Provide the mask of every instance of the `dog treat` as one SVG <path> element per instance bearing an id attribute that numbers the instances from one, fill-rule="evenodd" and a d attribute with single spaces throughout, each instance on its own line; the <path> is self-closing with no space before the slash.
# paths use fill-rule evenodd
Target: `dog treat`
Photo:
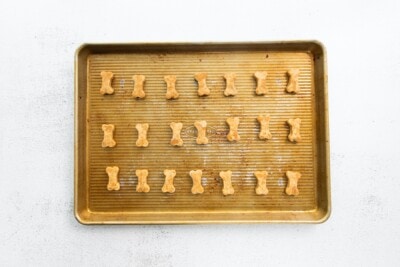
<path id="1" fill-rule="evenodd" d="M 237 90 L 234 83 L 236 78 L 236 74 L 234 73 L 226 73 L 224 76 L 224 77 L 226 81 L 226 88 L 224 92 L 224 95 L 227 96 L 233 96 L 237 94 Z"/>
<path id="2" fill-rule="evenodd" d="M 172 136 L 170 143 L 173 146 L 181 146 L 183 145 L 183 141 L 181 137 L 181 131 L 183 127 L 183 124 L 181 123 L 170 122 L 170 127 L 172 130 L 173 131 Z"/>
<path id="3" fill-rule="evenodd" d="M 136 98 L 145 98 L 144 85 L 145 80 L 146 80 L 144 75 L 133 75 L 132 79 L 134 80 L 134 89 L 132 93 L 132 96 Z"/>
<path id="4" fill-rule="evenodd" d="M 207 74 L 205 73 L 196 73 L 194 77 L 195 79 L 198 83 L 198 96 L 207 96 L 210 94 L 210 90 L 207 86 L 206 82 Z"/>
<path id="5" fill-rule="evenodd" d="M 232 173 L 229 169 L 228 171 L 221 171 L 219 174 L 219 175 L 223 181 L 223 187 L 222 191 L 223 195 L 229 195 L 234 194 L 234 187 L 233 189 L 232 184 L 231 177 Z"/>
<path id="6" fill-rule="evenodd" d="M 107 190 L 111 191 L 113 190 L 118 191 L 120 188 L 120 184 L 118 181 L 118 179 L 119 167 L 115 166 L 111 167 L 110 166 L 106 168 L 106 172 L 108 175 L 109 179 L 107 187 Z"/>
<path id="7" fill-rule="evenodd" d="M 179 96 L 179 94 L 176 89 L 176 76 L 174 75 L 168 75 L 163 77 L 167 85 L 166 99 L 177 99 Z"/>
<path id="8" fill-rule="evenodd" d="M 207 122 L 203 120 L 204 121 L 196 121 L 194 124 L 195 128 L 196 127 L 198 134 L 196 141 L 197 144 L 208 144 L 208 139 L 206 136 L 206 132 Z"/>
<path id="9" fill-rule="evenodd" d="M 112 80 L 114 76 L 114 74 L 110 71 L 101 71 L 102 81 L 102 85 L 100 91 L 100 92 L 102 95 L 109 94 L 113 94 L 114 92 L 114 90 L 111 85 Z"/>
<path id="10" fill-rule="evenodd" d="M 255 191 L 257 195 L 267 195 L 269 191 L 266 185 L 266 180 L 268 177 L 268 172 L 266 171 L 255 171 L 254 174 L 257 179 L 257 185 Z"/>
<path id="11" fill-rule="evenodd" d="M 175 192 L 175 188 L 173 182 L 174 182 L 174 178 L 176 175 L 176 171 L 174 170 L 164 170 L 165 180 L 164 184 L 162 188 L 162 192 L 167 193 L 173 193 Z"/>
<path id="12" fill-rule="evenodd" d="M 147 133 L 149 126 L 149 124 L 145 123 L 141 124 L 136 124 L 136 128 L 138 132 L 138 138 L 136 142 L 136 146 L 139 147 L 146 147 L 150 144 L 149 143 L 147 139 Z"/>
<path id="13" fill-rule="evenodd" d="M 290 128 L 290 132 L 288 136 L 288 139 L 292 142 L 300 142 L 302 138 L 301 139 L 300 131 L 301 119 L 299 118 L 295 118 L 297 119 L 290 119 L 286 122 L 289 124 Z"/>
<path id="14" fill-rule="evenodd" d="M 299 172 L 288 171 L 287 170 L 286 175 L 288 179 L 288 183 L 285 191 L 287 195 L 292 195 L 297 196 L 299 193 L 298 186 L 297 188 L 298 182 L 298 181 L 301 177 L 301 173 Z"/>
<path id="15" fill-rule="evenodd" d="M 257 118 L 258 123 L 259 121 L 260 126 L 259 139 L 268 139 L 266 140 L 272 139 L 272 134 L 271 134 L 269 129 L 270 115 L 266 114 L 262 115 L 259 115 Z"/>
<path id="16" fill-rule="evenodd" d="M 190 173 L 189 173 L 192 179 L 193 183 L 193 185 L 191 190 L 192 194 L 202 194 L 204 191 L 204 189 L 201 183 L 202 175 L 202 170 L 191 170 Z"/>
<path id="17" fill-rule="evenodd" d="M 228 117 L 226 121 L 230 128 L 230 130 L 227 136 L 227 139 L 230 141 L 239 141 L 240 139 L 240 137 L 238 133 L 238 128 L 240 121 L 239 117 Z"/>
<path id="18" fill-rule="evenodd" d="M 144 169 L 140 170 L 139 168 L 137 171 L 136 169 L 136 175 L 138 178 L 138 183 L 136 187 L 136 192 L 142 192 L 146 193 L 150 191 L 150 188 L 148 184 L 147 183 L 148 170 Z"/>
<path id="19" fill-rule="evenodd" d="M 267 76 L 267 72 L 265 71 L 258 71 L 254 73 L 254 77 L 255 77 L 257 81 L 256 94 L 259 95 L 264 95 L 268 93 L 267 85 L 266 80 Z"/>
<path id="20" fill-rule="evenodd" d="M 288 78 L 288 83 L 286 89 L 287 92 L 296 94 L 297 93 L 300 91 L 299 82 L 298 83 L 299 73 L 300 73 L 299 69 L 289 69 L 291 70 L 287 71 L 287 75 L 289 79 Z"/>
<path id="21" fill-rule="evenodd" d="M 102 127 L 102 129 L 104 133 L 104 137 L 102 143 L 102 147 L 114 147 L 116 146 L 116 142 L 113 138 L 115 127 L 113 124 L 103 124 Z"/>

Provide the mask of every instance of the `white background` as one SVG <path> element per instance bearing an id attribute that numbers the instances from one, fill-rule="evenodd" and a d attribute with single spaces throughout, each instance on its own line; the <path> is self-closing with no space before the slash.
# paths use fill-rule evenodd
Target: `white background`
<path id="1" fill-rule="evenodd" d="M 20 1 L 2 0 L 0 4 L 0 144 L 0 265 L 96 266 L 219 266 L 237 265 L 260 266 L 270 265 L 353 266 L 399 266 L 400 254 L 400 120 L 400 5 L 398 1 L 329 1 L 203 1 L 108 1 L 104 2 L 74 1 Z M 73 64 L 75 48 L 86 42 L 246 41 L 316 39 L 325 43 L 328 54 L 331 151 L 331 166 L 333 211 L 330 219 L 322 225 L 206 225 L 174 226 L 82 226 L 73 217 Z"/>

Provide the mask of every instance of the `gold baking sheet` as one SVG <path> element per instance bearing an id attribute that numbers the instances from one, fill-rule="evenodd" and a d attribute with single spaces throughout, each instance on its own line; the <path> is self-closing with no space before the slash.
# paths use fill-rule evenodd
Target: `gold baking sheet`
<path id="1" fill-rule="evenodd" d="M 329 155 L 326 56 L 322 44 L 312 41 L 293 42 L 156 44 L 86 44 L 77 49 L 75 64 L 75 216 L 83 224 L 151 224 L 281 222 L 319 223 L 327 220 L 330 212 Z M 284 194 L 287 181 L 284 173 L 289 170 L 303 173 L 298 186 L 300 193 L 297 197 Z M 274 138 L 267 141 L 258 139 L 259 125 L 255 118 L 264 112 L 271 115 L 270 130 Z M 300 68 L 299 83 L 302 91 L 295 95 L 285 92 L 287 81 L 286 71 L 291 68 Z M 285 121 L 291 118 L 301 118 L 302 142 L 295 144 L 288 141 L 289 128 Z M 266 183 L 270 193 L 263 197 L 255 194 L 256 179 L 252 173 L 257 170 L 266 170 L 270 174 Z M 225 139 L 229 129 L 225 119 L 237 115 L 241 120 L 239 127 L 240 141 L 235 144 Z M 136 193 L 136 183 L 135 169 L 149 169 L 148 183 L 152 189 L 149 193 Z M 141 100 L 132 98 L 133 74 L 142 74 L 146 76 L 145 86 L 146 98 Z M 112 71 L 115 75 L 112 84 L 115 94 L 103 96 L 99 93 L 102 70 Z M 196 130 L 192 124 L 197 120 L 207 120 L 209 145 L 196 145 Z M 102 124 L 114 124 L 116 128 L 114 136 L 118 146 L 112 148 L 102 148 L 101 144 L 103 137 Z M 163 79 L 164 75 L 177 75 L 176 87 L 180 95 L 179 100 L 165 100 L 166 85 Z M 255 71 L 268 71 L 267 84 L 270 92 L 264 96 L 255 95 L 256 81 L 253 76 Z M 118 166 L 121 189 L 117 191 L 107 191 L 108 176 L 105 171 L 106 166 Z M 135 123 L 149 123 L 148 139 L 150 144 L 147 148 L 135 147 L 137 133 Z M 174 182 L 176 190 L 173 194 L 162 193 L 161 188 L 164 182 L 163 169 L 175 169 L 177 173 Z M 181 147 L 172 147 L 170 143 L 171 135 L 170 122 L 183 122 L 182 138 L 185 144 Z M 197 72 L 208 72 L 207 84 L 212 93 L 207 97 L 197 97 L 198 85 L 193 76 Z M 191 194 L 192 181 L 188 171 L 202 169 L 204 193 L 200 195 Z M 224 97 L 225 82 L 223 75 L 228 72 L 235 72 L 238 95 L 231 97 Z M 224 170 L 231 170 L 234 195 L 226 196 L 222 194 L 222 181 L 217 174 Z"/>

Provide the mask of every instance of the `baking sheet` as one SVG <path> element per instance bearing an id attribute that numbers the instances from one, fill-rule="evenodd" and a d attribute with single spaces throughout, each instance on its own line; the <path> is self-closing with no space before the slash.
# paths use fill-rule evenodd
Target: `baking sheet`
<path id="1" fill-rule="evenodd" d="M 80 222 L 87 224 L 222 223 L 239 222 L 322 222 L 328 218 L 330 211 L 328 122 L 325 54 L 322 46 L 317 42 L 276 42 L 272 43 L 179 44 L 94 44 L 81 46 L 76 55 L 76 99 L 75 180 L 75 215 Z M 284 194 L 287 181 L 284 173 L 289 170 L 301 172 L 302 176 L 298 186 L 300 194 L 294 197 Z M 291 68 L 300 68 L 299 83 L 302 91 L 295 95 L 285 92 L 287 81 L 286 71 Z M 270 128 L 273 138 L 267 141 L 258 139 L 259 125 L 255 118 L 264 112 L 271 115 Z M 295 144 L 288 141 L 287 136 L 290 130 L 285 120 L 299 117 L 302 121 L 301 130 L 302 142 Z M 270 174 L 266 183 L 270 193 L 263 197 L 255 194 L 256 179 L 252 172 L 265 169 Z M 240 117 L 239 133 L 242 139 L 235 144 L 225 139 L 229 129 L 225 119 L 234 116 Z M 269 93 L 263 97 L 255 95 L 256 81 L 252 75 L 257 71 L 267 71 Z M 118 146 L 112 148 L 101 148 L 101 142 L 103 138 L 102 124 L 114 124 L 116 128 L 114 136 Z M 196 131 L 192 123 L 197 120 L 207 120 L 209 145 L 196 145 Z M 135 192 L 137 181 L 135 169 L 149 169 L 148 182 L 152 190 L 147 194 Z M 108 176 L 105 171 L 106 166 L 118 166 L 121 189 L 117 191 L 107 191 Z M 113 95 L 100 95 L 101 82 L 100 72 L 104 70 L 115 73 L 112 85 L 115 90 Z M 163 77 L 167 75 L 177 75 L 176 87 L 180 95 L 179 100 L 165 100 L 166 86 Z M 169 143 L 171 136 L 170 122 L 183 122 L 182 138 L 185 144 L 181 147 L 172 147 Z M 146 99 L 132 98 L 133 82 L 132 77 L 136 74 L 146 75 L 145 87 Z M 175 169 L 177 173 L 174 183 L 176 190 L 173 194 L 162 193 L 161 188 L 164 182 L 163 169 Z M 137 132 L 135 128 L 136 123 L 149 123 L 148 139 L 150 144 L 147 148 L 136 147 Z M 225 196 L 221 193 L 223 183 L 217 173 L 224 170 L 231 170 L 235 195 Z M 208 73 L 207 84 L 211 91 L 210 97 L 197 97 L 198 86 L 193 76 L 197 72 Z M 188 171 L 202 169 L 204 193 L 200 195 L 191 194 L 192 181 Z M 223 75 L 228 72 L 235 72 L 238 95 L 231 97 L 224 97 L 225 82 Z"/>

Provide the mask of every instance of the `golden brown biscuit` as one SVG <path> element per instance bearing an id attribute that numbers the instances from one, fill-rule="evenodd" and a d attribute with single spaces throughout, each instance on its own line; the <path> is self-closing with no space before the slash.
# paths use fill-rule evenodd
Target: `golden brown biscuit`
<path id="1" fill-rule="evenodd" d="M 238 133 L 238 127 L 240 122 L 240 118 L 238 117 L 228 117 L 226 121 L 229 126 L 230 130 L 227 136 L 227 139 L 230 141 L 239 141 L 240 139 L 240 137 Z"/>
<path id="2" fill-rule="evenodd" d="M 290 127 L 290 132 L 288 136 L 288 139 L 292 142 L 300 142 L 302 139 L 300 133 L 301 118 L 297 118 L 295 119 L 289 119 L 287 122 Z"/>
<path id="3" fill-rule="evenodd" d="M 258 71 L 254 73 L 254 77 L 256 78 L 257 82 L 257 84 L 256 91 L 255 91 L 257 95 L 264 95 L 268 93 L 267 85 L 266 80 L 267 76 L 267 72 L 265 71 Z"/>
<path id="4" fill-rule="evenodd" d="M 299 73 L 300 73 L 299 69 L 289 69 L 291 70 L 287 71 L 287 76 L 289 77 L 288 82 L 286 89 L 287 92 L 296 94 L 297 93 L 300 91 L 299 80 Z"/>
<path id="5" fill-rule="evenodd" d="M 176 175 L 176 171 L 174 170 L 164 170 L 165 180 L 164 184 L 162 188 L 162 192 L 167 193 L 173 193 L 175 192 L 175 188 L 173 182 L 174 182 L 174 178 Z"/>
<path id="6" fill-rule="evenodd" d="M 258 123 L 259 121 L 260 126 L 259 139 L 268 139 L 266 140 L 272 139 L 272 134 L 271 134 L 269 129 L 270 115 L 266 114 L 262 114 L 264 115 L 259 115 L 257 118 Z"/>
<path id="7" fill-rule="evenodd" d="M 113 124 L 103 124 L 102 127 L 102 129 L 104 133 L 104 135 L 102 143 L 102 147 L 114 147 L 116 146 L 116 142 L 113 138 L 115 127 Z"/>
<path id="8" fill-rule="evenodd" d="M 193 185 L 191 190 L 192 194 L 202 194 L 204 191 L 204 189 L 201 183 L 202 175 L 202 170 L 191 170 L 190 173 L 189 173 L 192 179 Z"/>
<path id="9" fill-rule="evenodd" d="M 136 142 L 136 146 L 139 147 L 146 147 L 150 144 L 149 143 L 147 139 L 147 133 L 149 128 L 149 124 L 145 123 L 141 124 L 136 124 L 136 128 L 138 132 L 138 138 Z"/>
<path id="10" fill-rule="evenodd" d="M 287 195 L 291 195 L 296 196 L 299 194 L 298 186 L 298 182 L 301 177 L 301 173 L 299 172 L 288 171 L 287 170 L 286 175 L 288 179 L 288 183 L 285 191 Z"/>
<path id="11" fill-rule="evenodd" d="M 196 121 L 194 124 L 195 128 L 196 127 L 198 134 L 197 138 L 196 140 L 197 144 L 208 144 L 208 139 L 206 136 L 207 122 L 203 120 L 204 121 Z"/>
<path id="12" fill-rule="evenodd" d="M 120 190 L 120 184 L 118 181 L 118 179 L 119 167 L 115 166 L 111 167 L 110 166 L 106 168 L 106 172 L 108 175 L 109 179 L 107 187 L 107 190 L 111 191 L 113 190 L 117 191 Z"/>
<path id="13" fill-rule="evenodd" d="M 254 174 L 257 179 L 257 185 L 255 191 L 257 195 L 267 195 L 269 191 L 266 185 L 266 180 L 268 177 L 268 172 L 266 171 L 258 171 L 254 172 Z"/>
<path id="14" fill-rule="evenodd" d="M 207 86 L 206 82 L 207 74 L 205 73 L 196 73 L 194 76 L 195 79 L 198 83 L 198 95 L 201 96 L 207 96 L 210 94 L 210 90 Z"/>
<path id="15" fill-rule="evenodd" d="M 177 90 L 176 89 L 176 79 L 177 79 L 175 75 L 168 75 L 163 77 L 167 85 L 166 99 L 177 99 L 179 96 L 179 94 Z"/>
<path id="16" fill-rule="evenodd" d="M 139 168 L 135 173 L 138 178 L 138 183 L 136 187 L 136 192 L 142 192 L 146 193 L 150 191 L 150 188 L 148 184 L 147 183 L 148 170 L 144 169 L 140 170 Z"/>
<path id="17" fill-rule="evenodd" d="M 223 181 L 223 187 L 222 191 L 223 195 L 229 195 L 234 194 L 234 188 L 233 188 L 231 179 L 232 173 L 229 169 L 228 171 L 221 171 L 219 174 L 220 177 Z"/>
<path id="18" fill-rule="evenodd" d="M 144 75 L 133 75 L 132 79 L 134 80 L 134 89 L 132 93 L 132 96 L 136 98 L 141 98 L 141 99 L 145 98 L 144 85 L 145 80 L 146 80 Z"/>
<path id="19" fill-rule="evenodd" d="M 224 77 L 226 81 L 226 87 L 224 93 L 225 96 L 233 96 L 237 94 L 238 93 L 235 84 L 236 74 L 234 73 L 226 73 L 224 76 Z"/>
<path id="20" fill-rule="evenodd" d="M 100 75 L 102 76 L 102 83 L 101 87 L 100 92 L 102 95 L 109 94 L 113 94 L 114 92 L 114 90 L 111 85 L 114 74 L 110 71 L 101 71 Z"/>
<path id="21" fill-rule="evenodd" d="M 180 123 L 171 122 L 170 124 L 170 128 L 171 128 L 173 132 L 172 137 L 170 143 L 173 146 L 181 146 L 183 145 L 183 141 L 181 137 L 181 131 L 183 127 L 183 124 L 179 122 Z"/>

